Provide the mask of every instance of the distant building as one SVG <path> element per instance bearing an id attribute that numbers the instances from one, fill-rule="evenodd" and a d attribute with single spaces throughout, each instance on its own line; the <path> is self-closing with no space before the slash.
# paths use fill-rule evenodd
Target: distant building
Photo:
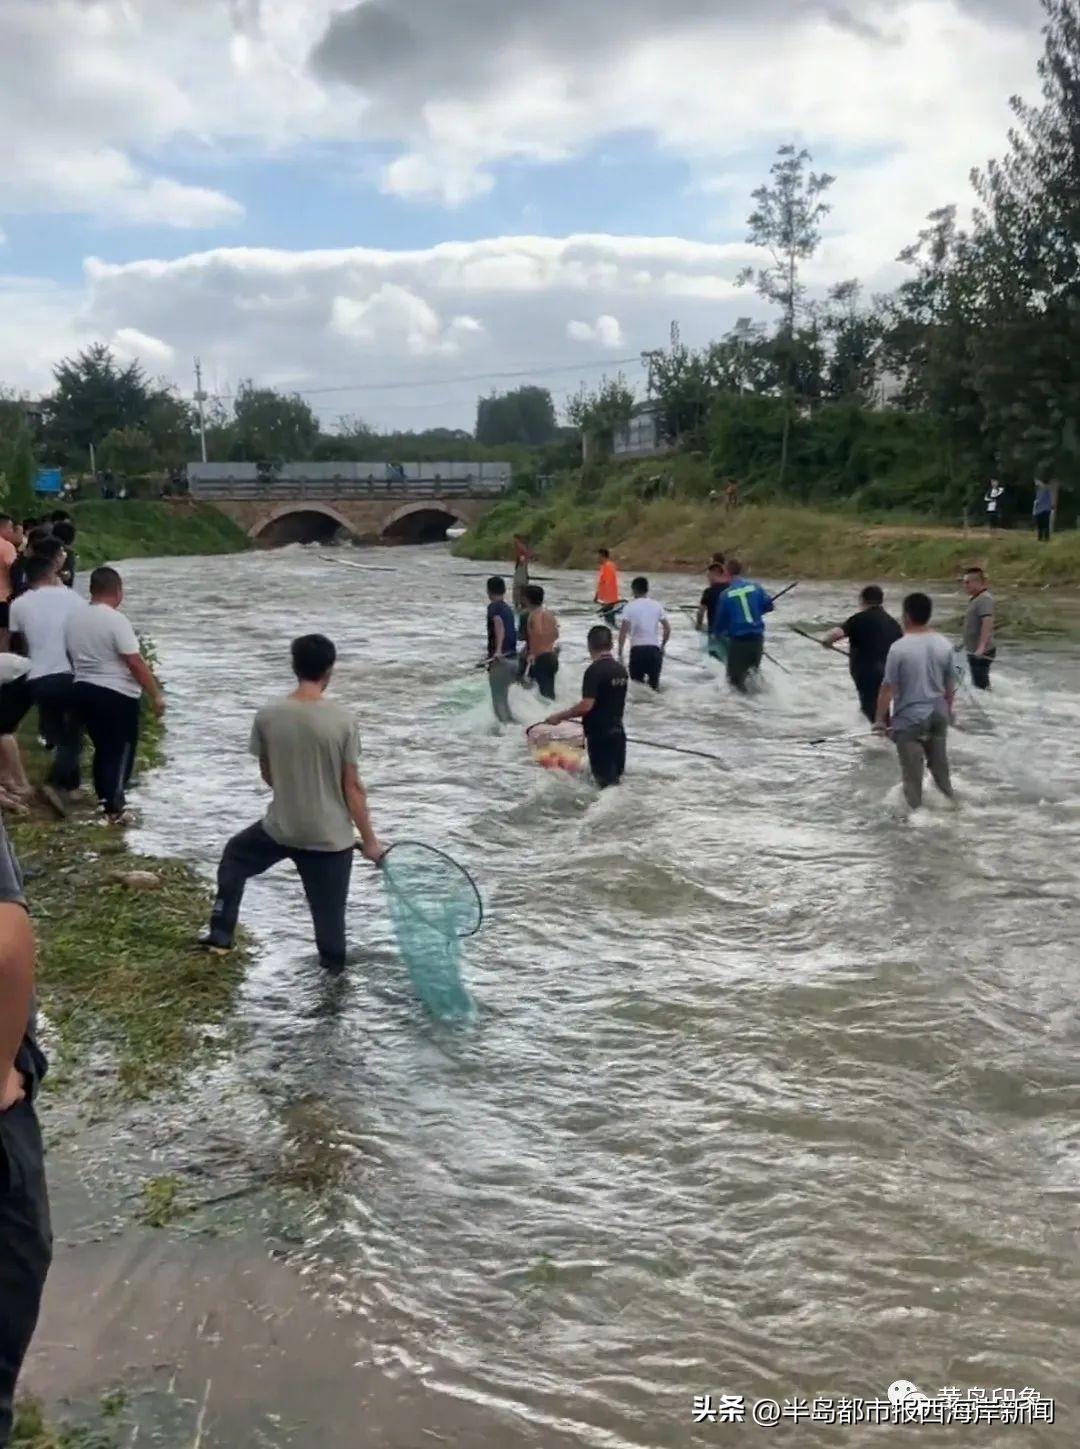
<path id="1" fill-rule="evenodd" d="M 629 419 L 614 430 L 612 445 L 612 452 L 615 457 L 641 457 L 669 451 L 671 445 L 662 432 L 662 404 L 655 400 L 642 403 L 635 406 Z"/>

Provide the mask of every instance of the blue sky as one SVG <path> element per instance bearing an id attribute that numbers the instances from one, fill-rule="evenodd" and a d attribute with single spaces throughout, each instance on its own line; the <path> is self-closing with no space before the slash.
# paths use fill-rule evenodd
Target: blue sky
<path id="1" fill-rule="evenodd" d="M 346 408 L 387 424 L 469 423 L 478 386 L 462 377 L 528 366 L 571 369 L 550 379 L 558 392 L 663 339 L 673 317 L 691 342 L 720 334 L 754 304 L 731 281 L 752 255 L 744 241 L 750 190 L 765 177 L 777 145 L 794 139 L 837 177 L 824 246 L 807 273 L 813 287 L 857 274 L 872 288 L 896 280 L 895 256 L 933 206 L 968 199 L 967 170 L 1002 148 L 1010 91 L 1030 89 L 1039 43 L 1036 0 L 873 0 L 852 14 L 822 0 L 763 0 L 755 8 L 696 0 L 596 0 L 586 9 L 563 0 L 359 0 L 192 0 L 181 7 L 140 0 L 6 0 L 0 16 L 0 115 L 9 143 L 0 159 L 0 336 L 6 385 L 40 391 L 55 357 L 98 337 L 185 387 L 196 350 L 224 392 L 245 376 L 309 390 L 355 380 Z M 388 393 L 379 384 L 413 379 L 417 387 Z"/>

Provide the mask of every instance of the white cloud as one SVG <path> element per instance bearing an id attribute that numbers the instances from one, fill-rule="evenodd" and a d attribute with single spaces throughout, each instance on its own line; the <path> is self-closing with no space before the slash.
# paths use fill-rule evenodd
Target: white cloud
<path id="1" fill-rule="evenodd" d="M 745 256 L 744 248 L 666 238 L 586 235 L 562 238 L 498 237 L 405 251 L 360 248 L 303 251 L 227 248 L 121 264 L 90 260 L 82 289 L 68 292 L 0 277 L 0 346 L 7 340 L 7 384 L 39 390 L 48 385 L 53 361 L 94 340 L 104 340 L 190 391 L 189 358 L 200 354 L 210 390 L 224 392 L 246 377 L 307 392 L 326 421 L 351 412 L 382 425 L 472 425 L 478 393 L 532 379 L 564 396 L 609 367 L 640 381 L 637 354 L 664 341 L 672 315 L 681 318 L 685 338 L 693 345 L 723 332 L 755 303 L 745 295 L 717 301 Z M 567 318 L 587 318 L 589 348 L 567 336 Z"/>
<path id="2" fill-rule="evenodd" d="M 121 327 L 114 333 L 109 345 L 118 356 L 125 360 L 138 360 L 147 365 L 154 366 L 166 366 L 175 360 L 175 349 L 162 339 L 148 335 L 133 327 Z"/>
<path id="3" fill-rule="evenodd" d="M 604 348 L 619 348 L 625 345 L 621 326 L 617 318 L 609 314 L 605 314 L 598 317 L 594 323 L 575 320 L 569 322 L 567 328 L 567 336 L 574 341 L 586 343 L 595 343 Z"/>

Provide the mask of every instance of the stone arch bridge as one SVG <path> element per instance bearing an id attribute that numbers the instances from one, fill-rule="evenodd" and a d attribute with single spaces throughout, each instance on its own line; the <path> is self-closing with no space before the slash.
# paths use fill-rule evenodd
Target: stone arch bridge
<path id="1" fill-rule="evenodd" d="M 193 464 L 187 469 L 191 497 L 213 505 L 240 525 L 257 545 L 271 548 L 293 543 L 326 543 L 343 536 L 365 543 L 427 543 L 446 538 L 448 528 L 473 526 L 499 499 L 513 480 L 509 464 L 485 463 L 424 464 L 297 464 L 270 470 L 251 464 Z"/>

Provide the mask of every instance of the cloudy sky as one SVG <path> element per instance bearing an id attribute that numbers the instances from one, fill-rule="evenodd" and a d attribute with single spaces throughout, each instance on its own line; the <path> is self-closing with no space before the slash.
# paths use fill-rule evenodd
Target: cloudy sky
<path id="1" fill-rule="evenodd" d="M 752 255 L 744 240 L 749 198 L 782 142 L 797 141 L 837 177 L 827 235 L 812 275 L 820 283 L 858 275 L 873 289 L 896 279 L 895 257 L 933 206 L 968 199 L 968 170 L 1002 149 L 1011 92 L 1033 93 L 1041 15 L 1035 0 L 502 0 L 2 0 L 0 7 L 0 382 L 23 391 L 46 389 L 54 359 L 98 338 L 190 391 L 192 357 L 201 355 L 210 388 L 225 396 L 245 377 L 303 391 L 329 426 L 342 414 L 383 426 L 472 425 L 476 393 L 529 377 L 561 395 L 620 367 L 637 384 L 637 353 L 664 341 L 672 318 L 693 343 L 717 336 L 758 305 L 732 281 Z"/>

